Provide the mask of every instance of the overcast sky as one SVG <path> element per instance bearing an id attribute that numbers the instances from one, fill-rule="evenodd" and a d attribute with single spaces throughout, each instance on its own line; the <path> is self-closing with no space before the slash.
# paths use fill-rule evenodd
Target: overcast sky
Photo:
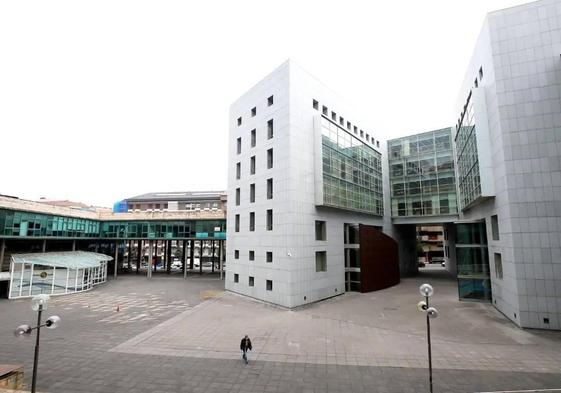
<path id="1" fill-rule="evenodd" d="M 486 12 L 526 2 L 513 0 L 309 1 L 231 1 L 71 1 L 1 1 L 0 11 L 0 193 L 31 199 L 68 199 L 106 206 L 124 198 L 151 191 L 216 190 L 226 189 L 228 117 L 229 104 L 284 61 L 291 58 L 345 98 L 370 120 L 370 128 L 381 140 L 448 126 L 454 122 L 453 105 Z"/>

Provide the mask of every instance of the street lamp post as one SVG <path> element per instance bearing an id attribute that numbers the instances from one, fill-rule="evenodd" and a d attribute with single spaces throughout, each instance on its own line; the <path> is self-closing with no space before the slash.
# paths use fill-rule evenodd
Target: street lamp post
<path id="1" fill-rule="evenodd" d="M 14 332 L 14 334 L 17 338 L 28 334 L 29 336 L 34 329 L 37 329 L 33 369 L 31 393 L 36 393 L 36 381 L 37 377 L 38 361 L 40 338 L 40 331 L 41 327 L 46 327 L 50 329 L 54 329 L 60 324 L 61 318 L 55 315 L 48 318 L 43 325 L 41 322 L 41 318 L 42 312 L 48 308 L 49 296 L 45 294 L 40 294 L 32 298 L 31 309 L 38 312 L 37 321 L 37 327 L 32 327 L 29 325 L 20 325 Z"/>
<path id="2" fill-rule="evenodd" d="M 430 393 L 433 393 L 432 363 L 431 343 L 430 326 L 430 319 L 438 317 L 438 312 L 436 308 L 429 306 L 429 299 L 433 294 L 434 291 L 432 286 L 425 283 L 420 286 L 419 290 L 421 295 L 424 296 L 425 300 L 418 303 L 418 309 L 426 313 L 427 333 L 428 354 L 429 372 L 429 381 Z"/>

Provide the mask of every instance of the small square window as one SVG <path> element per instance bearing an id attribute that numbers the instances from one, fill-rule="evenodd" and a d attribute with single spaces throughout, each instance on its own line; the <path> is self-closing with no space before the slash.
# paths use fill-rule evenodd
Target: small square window
<path id="1" fill-rule="evenodd" d="M 254 212 L 250 212 L 249 215 L 249 231 L 255 231 L 255 214 Z"/>
<path id="2" fill-rule="evenodd" d="M 239 276 L 238 274 L 234 274 L 234 283 L 238 283 L 239 281 Z"/>
<path id="3" fill-rule="evenodd" d="M 273 168 L 273 150 L 272 148 L 267 150 L 267 168 L 269 169 Z"/>
<path id="4" fill-rule="evenodd" d="M 319 106 L 319 104 L 317 100 L 313 99 L 313 109 L 318 110 Z"/>
<path id="5" fill-rule="evenodd" d="M 239 259 L 239 250 L 234 250 L 234 259 Z"/>
<path id="6" fill-rule="evenodd" d="M 328 108 L 326 106 L 322 106 L 322 113 L 324 116 L 328 116 Z"/>
<path id="7" fill-rule="evenodd" d="M 272 106 L 274 103 L 274 97 L 272 94 L 267 100 L 268 106 Z"/>
<path id="8" fill-rule="evenodd" d="M 250 203 L 254 203 L 255 201 L 255 183 L 251 183 L 253 184 L 250 184 Z"/>
<path id="9" fill-rule="evenodd" d="M 235 216 L 235 232 L 239 232 L 240 230 L 240 216 L 241 215 L 237 214 Z"/>
<path id="10" fill-rule="evenodd" d="M 268 139 L 272 139 L 274 134 L 274 130 L 273 119 L 270 119 L 267 123 L 267 137 Z"/>
<path id="11" fill-rule="evenodd" d="M 360 137 L 363 138 L 364 137 L 364 133 L 363 130 L 360 130 Z"/>
<path id="12" fill-rule="evenodd" d="M 236 165 L 236 179 L 238 179 L 238 181 L 241 177 L 241 164 L 239 161 Z"/>
<path id="13" fill-rule="evenodd" d="M 251 110 L 251 117 L 255 117 L 257 112 L 256 106 L 255 108 L 254 106 Z"/>
<path id="14" fill-rule="evenodd" d="M 242 146 L 242 138 L 240 137 L 238 138 L 237 139 L 237 153 L 238 155 L 241 154 Z"/>
<path id="15" fill-rule="evenodd" d="M 273 281 L 271 280 L 266 280 L 266 290 L 268 291 L 272 291 L 273 289 Z"/>
<path id="16" fill-rule="evenodd" d="M 358 130 L 357 126 L 354 126 L 353 128 L 354 134 L 357 134 Z"/>
<path id="17" fill-rule="evenodd" d="M 267 180 L 267 199 L 272 199 L 273 197 L 273 180 L 274 179 L 270 178 L 268 179 Z"/>
<path id="18" fill-rule="evenodd" d="M 326 263 L 326 251 L 317 251 L 316 254 L 316 272 L 325 272 L 327 268 Z"/>
<path id="19" fill-rule="evenodd" d="M 315 234 L 316 240 L 321 241 L 327 240 L 326 239 L 326 222 L 317 220 L 315 222 Z"/>
<path id="20" fill-rule="evenodd" d="M 240 188 L 236 188 L 236 192 L 235 201 L 236 206 L 239 206 L 240 204 L 241 194 L 241 190 Z"/>
<path id="21" fill-rule="evenodd" d="M 266 254 L 266 262 L 268 263 L 272 263 L 273 261 L 273 252 L 269 251 L 267 251 Z"/>
<path id="22" fill-rule="evenodd" d="M 252 249 L 250 252 L 249 250 L 249 259 L 250 261 L 254 261 L 255 259 L 255 253 Z"/>
<path id="23" fill-rule="evenodd" d="M 268 209 L 266 213 L 266 229 L 268 230 L 272 230 L 273 228 L 273 211 L 272 209 Z"/>
<path id="24" fill-rule="evenodd" d="M 378 139 L 376 142 L 376 147 L 379 148 L 380 147 L 380 143 Z"/>
<path id="25" fill-rule="evenodd" d="M 348 120 L 347 122 L 346 126 L 347 124 L 347 129 L 350 130 L 351 130 L 351 124 Z"/>
<path id="26" fill-rule="evenodd" d="M 483 71 L 482 67 L 480 67 L 479 72 L 479 80 L 481 81 L 483 77 Z"/>
<path id="27" fill-rule="evenodd" d="M 496 215 L 492 215 L 494 216 L 491 216 L 492 238 L 492 239 L 496 241 L 500 240 L 499 226 L 498 221 L 498 216 Z"/>
<path id="28" fill-rule="evenodd" d="M 250 276 L 249 275 L 249 279 L 248 283 L 250 287 L 253 287 L 254 285 L 254 277 Z"/>
<path id="29" fill-rule="evenodd" d="M 478 88 L 478 79 L 476 78 L 474 82 L 475 89 L 476 88 Z"/>
<path id="30" fill-rule="evenodd" d="M 503 271 L 502 262 L 502 258 L 500 253 L 494 253 L 495 271 L 496 276 L 497 278 L 502 279 L 503 277 Z"/>
<path id="31" fill-rule="evenodd" d="M 252 156 L 251 158 L 250 156 L 250 174 L 253 175 L 255 174 L 256 168 L 256 156 Z"/>
<path id="32" fill-rule="evenodd" d="M 339 118 L 339 122 L 341 126 L 344 126 L 345 120 L 344 122 L 344 118 L 340 116 Z"/>
<path id="33" fill-rule="evenodd" d="M 255 147 L 256 145 L 256 129 L 252 129 L 254 130 L 251 130 L 251 147 Z"/>
<path id="34" fill-rule="evenodd" d="M 240 126 L 242 125 L 242 117 L 239 117 L 237 120 L 237 125 Z"/>
<path id="35" fill-rule="evenodd" d="M 337 119 L 337 114 L 333 111 L 331 111 L 331 119 L 334 121 L 338 120 Z"/>

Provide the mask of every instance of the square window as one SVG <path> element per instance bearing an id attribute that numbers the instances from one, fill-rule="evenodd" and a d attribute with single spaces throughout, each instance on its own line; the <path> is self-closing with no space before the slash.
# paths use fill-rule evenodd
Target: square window
<path id="1" fill-rule="evenodd" d="M 351 130 L 351 124 L 348 120 L 347 122 L 347 129 L 350 130 Z"/>
<path id="2" fill-rule="evenodd" d="M 257 112 L 256 107 L 253 107 L 251 110 L 251 117 L 255 117 Z"/>
<path id="3" fill-rule="evenodd" d="M 268 129 L 267 137 L 268 139 L 272 139 L 274 134 L 273 123 L 273 119 L 270 119 L 267 123 L 267 131 Z"/>
<path id="4" fill-rule="evenodd" d="M 249 259 L 250 261 L 254 261 L 255 259 L 255 253 L 252 249 L 250 252 L 249 250 Z"/>
<path id="5" fill-rule="evenodd" d="M 314 98 L 313 101 L 313 109 L 318 110 L 319 105 L 318 100 L 317 102 Z"/>
<path id="6" fill-rule="evenodd" d="M 250 174 L 253 175 L 255 174 L 256 168 L 256 157 L 254 156 L 253 155 L 250 159 Z"/>
<path id="7" fill-rule="evenodd" d="M 272 209 L 268 209 L 266 213 L 266 229 L 268 230 L 272 230 L 273 228 L 273 211 Z"/>
<path id="8" fill-rule="evenodd" d="M 239 250 L 234 250 L 234 257 L 235 259 L 239 259 Z"/>
<path id="9" fill-rule="evenodd" d="M 239 281 L 239 276 L 238 274 L 234 274 L 234 283 L 238 283 Z"/>
<path id="10" fill-rule="evenodd" d="M 248 282 L 249 286 L 253 287 L 254 285 L 254 277 L 250 276 L 249 275 L 249 280 Z"/>
<path id="11" fill-rule="evenodd" d="M 317 251 L 316 254 L 316 272 L 325 272 L 327 267 L 326 264 L 326 251 Z"/>
<path id="12" fill-rule="evenodd" d="M 273 150 L 272 148 L 267 150 L 267 168 L 269 169 L 273 168 Z"/>
<path id="13" fill-rule="evenodd" d="M 354 126 L 353 128 L 354 134 L 357 134 L 358 133 L 358 129 L 357 126 Z"/>
<path id="14" fill-rule="evenodd" d="M 322 113 L 324 116 L 328 116 L 328 108 L 326 106 L 322 106 Z"/>
<path id="15" fill-rule="evenodd" d="M 240 126 L 242 125 L 242 117 L 239 117 L 237 120 L 237 125 Z"/>
<path id="16" fill-rule="evenodd" d="M 337 119 L 337 114 L 333 111 L 331 111 L 331 119 L 334 121 L 338 120 Z"/>
<path id="17" fill-rule="evenodd" d="M 327 240 L 326 239 L 326 222 L 317 220 L 315 222 L 315 234 L 316 240 L 321 241 Z"/>
<path id="18" fill-rule="evenodd" d="M 475 89 L 476 88 L 478 88 L 478 79 L 476 78 L 474 82 Z"/>
<path id="19" fill-rule="evenodd" d="M 252 129 L 254 130 L 251 130 L 251 147 L 255 147 L 256 145 L 256 129 Z"/>
<path id="20" fill-rule="evenodd" d="M 240 137 L 238 138 L 237 139 L 237 153 L 238 155 L 241 154 L 242 146 L 242 138 Z"/>
<path id="21" fill-rule="evenodd" d="M 499 226 L 498 221 L 498 216 L 496 215 L 492 215 L 494 216 L 491 216 L 492 238 L 492 239 L 496 241 L 500 240 Z"/>
<path id="22" fill-rule="evenodd" d="M 379 148 L 380 147 L 380 143 L 378 139 L 376 142 L 376 147 Z"/>
<path id="23" fill-rule="evenodd" d="M 267 100 L 268 106 L 272 106 L 274 103 L 274 97 L 272 94 Z"/>
<path id="24" fill-rule="evenodd" d="M 237 214 L 235 216 L 235 232 L 239 232 L 240 228 L 240 216 L 241 215 Z"/>
<path id="25" fill-rule="evenodd" d="M 236 165 L 236 179 L 238 179 L 238 181 L 241 177 L 241 164 L 239 161 Z"/>
<path id="26" fill-rule="evenodd" d="M 255 184 L 253 183 L 254 184 L 250 184 L 250 203 L 254 203 L 255 201 Z"/>
<path id="27" fill-rule="evenodd" d="M 250 212 L 249 215 L 249 231 L 255 231 L 255 214 L 254 212 Z"/>
<path id="28" fill-rule="evenodd" d="M 370 140 L 370 137 L 368 133 L 366 133 L 366 139 L 369 143 Z"/>
<path id="29" fill-rule="evenodd" d="M 360 130 L 360 137 L 363 138 L 364 137 L 364 133 L 363 130 Z"/>
<path id="30" fill-rule="evenodd" d="M 496 277 L 500 279 L 504 278 L 503 277 L 502 258 L 500 253 L 494 253 L 495 271 Z"/>
<path id="31" fill-rule="evenodd" d="M 344 118 L 340 116 L 339 118 L 339 122 L 341 126 L 344 126 Z"/>
<path id="32" fill-rule="evenodd" d="M 266 290 L 268 291 L 272 291 L 273 289 L 273 281 L 271 280 L 266 280 Z"/>
<path id="33" fill-rule="evenodd" d="M 479 72 L 479 80 L 481 81 L 483 77 L 483 71 L 482 67 L 480 67 Z"/>
<path id="34" fill-rule="evenodd" d="M 273 253 L 271 251 L 267 251 L 266 254 L 266 262 L 268 263 L 272 263 L 273 261 Z"/>
<path id="35" fill-rule="evenodd" d="M 273 180 L 274 179 L 270 178 L 268 179 L 267 180 L 267 199 L 272 199 L 273 197 Z"/>
<path id="36" fill-rule="evenodd" d="M 240 204 L 241 194 L 241 190 L 240 188 L 236 188 L 236 192 L 235 201 L 236 206 L 239 206 Z"/>

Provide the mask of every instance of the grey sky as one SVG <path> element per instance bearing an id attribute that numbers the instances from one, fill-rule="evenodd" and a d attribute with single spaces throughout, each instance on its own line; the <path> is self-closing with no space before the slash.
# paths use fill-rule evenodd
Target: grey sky
<path id="1" fill-rule="evenodd" d="M 513 0 L 429 1 L 237 1 L 66 1 L 36 2 L 6 1 L 0 3 L 0 126 L 1 168 L 0 193 L 35 199 L 43 196 L 109 206 L 117 200 L 148 191 L 226 189 L 228 114 L 229 104 L 290 56 L 298 63 L 357 107 L 370 121 L 370 128 L 379 138 L 386 139 L 448 126 L 454 122 L 453 105 L 486 12 L 526 2 Z"/>

